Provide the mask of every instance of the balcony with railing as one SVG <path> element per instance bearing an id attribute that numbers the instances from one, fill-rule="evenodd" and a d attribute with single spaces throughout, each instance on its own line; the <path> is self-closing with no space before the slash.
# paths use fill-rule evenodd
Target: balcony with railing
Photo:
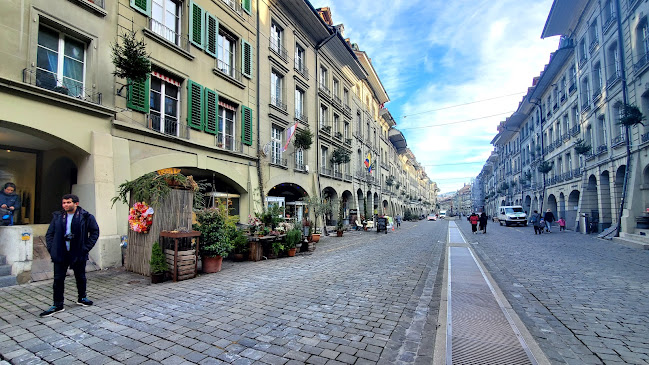
<path id="1" fill-rule="evenodd" d="M 592 40 L 589 46 L 589 52 L 592 54 L 596 49 L 599 44 L 599 41 L 597 37 L 596 38 Z"/>
<path id="2" fill-rule="evenodd" d="M 295 59 L 295 64 L 294 66 L 296 71 L 303 77 L 308 80 L 309 78 L 309 71 L 305 64 L 304 65 L 304 61 L 299 59 Z"/>
<path id="3" fill-rule="evenodd" d="M 547 145 L 546 150 L 548 152 L 552 152 L 555 148 L 554 142 L 552 142 Z"/>
<path id="4" fill-rule="evenodd" d="M 271 95 L 271 101 L 270 105 L 281 110 L 285 112 L 287 111 L 287 105 L 284 103 L 283 102 L 279 96 L 275 95 Z"/>
<path id="5" fill-rule="evenodd" d="M 590 100 L 587 99 L 582 102 L 581 114 L 582 113 L 584 113 L 590 110 Z"/>
<path id="6" fill-rule="evenodd" d="M 229 63 L 219 59 L 215 59 L 215 67 L 214 71 L 221 75 L 225 76 L 240 83 L 242 80 L 242 73 L 234 66 Z"/>
<path id="7" fill-rule="evenodd" d="M 286 61 L 288 60 L 288 53 L 281 43 L 281 40 L 275 37 L 271 37 L 270 40 L 270 45 L 269 49 L 283 60 Z"/>
<path id="8" fill-rule="evenodd" d="M 341 141 L 343 140 L 343 135 L 340 131 L 336 131 L 334 134 L 334 139 Z"/>
<path id="9" fill-rule="evenodd" d="M 645 143 L 645 142 L 649 141 L 649 132 L 642 134 L 641 137 L 641 143 Z"/>
<path id="10" fill-rule="evenodd" d="M 294 166 L 294 170 L 300 172 L 306 172 L 306 163 L 303 161 L 301 161 L 293 160 Z"/>
<path id="11" fill-rule="evenodd" d="M 559 148 L 562 145 L 563 141 L 561 138 L 559 138 L 554 141 L 555 148 Z"/>
<path id="12" fill-rule="evenodd" d="M 346 144 L 344 145 L 351 146 L 352 142 L 352 139 L 350 138 L 345 138 L 344 143 Z"/>
<path id="13" fill-rule="evenodd" d="M 320 172 L 321 175 L 330 176 L 332 175 L 332 169 L 330 168 L 325 167 L 321 167 Z"/>
<path id="14" fill-rule="evenodd" d="M 318 91 L 327 97 L 331 97 L 331 92 L 329 88 L 324 83 L 320 82 L 319 85 Z"/>
<path id="15" fill-rule="evenodd" d="M 622 146 L 626 142 L 626 138 L 624 134 L 621 134 L 612 139 L 611 146 L 614 147 Z"/>
<path id="16" fill-rule="evenodd" d="M 563 103 L 567 98 L 565 91 L 566 90 L 562 90 L 560 93 L 560 100 L 559 100 L 562 105 Z"/>
<path id="17" fill-rule="evenodd" d="M 563 179 L 567 181 L 568 180 L 572 179 L 573 175 L 573 171 L 568 171 L 563 174 Z"/>
<path id="18" fill-rule="evenodd" d="M 338 171 L 334 170 L 333 175 L 333 177 L 336 179 L 340 179 L 341 181 L 343 177 L 343 173 L 340 171 Z"/>
<path id="19" fill-rule="evenodd" d="M 295 110 L 295 119 L 305 124 L 308 124 L 308 116 L 303 112 L 305 111 Z"/>
<path id="20" fill-rule="evenodd" d="M 358 139 L 358 140 L 363 141 L 363 136 L 362 132 L 361 132 L 357 130 L 353 132 L 353 136 Z"/>
<path id="21" fill-rule="evenodd" d="M 279 166 L 285 168 L 289 167 L 288 166 L 288 162 L 287 159 L 281 157 L 281 154 L 277 154 L 273 153 L 271 156 L 271 158 L 270 162 L 272 165 Z"/>
<path id="22" fill-rule="evenodd" d="M 229 151 L 242 153 L 242 146 L 241 141 L 236 139 L 232 136 L 225 135 L 223 132 L 219 132 L 215 137 L 215 143 L 217 148 Z"/>
<path id="23" fill-rule="evenodd" d="M 570 95 L 576 91 L 576 84 L 574 83 L 569 86 L 568 92 Z"/>
<path id="24" fill-rule="evenodd" d="M 25 68 L 23 71 L 23 82 L 27 84 L 35 86 L 74 98 L 100 105 L 102 105 L 102 93 L 95 92 L 91 89 L 84 88 L 84 84 L 72 79 L 64 77 L 62 80 L 58 78 L 56 74 L 42 69 L 29 69 Z"/>
<path id="25" fill-rule="evenodd" d="M 164 25 L 164 24 L 152 18 L 148 18 L 148 26 L 147 30 L 156 35 L 162 40 L 163 40 L 187 54 L 190 54 L 190 43 L 189 39 L 186 35 L 182 35 Z"/>
<path id="26" fill-rule="evenodd" d="M 605 153 L 609 150 L 608 149 L 607 145 L 604 144 L 597 147 L 596 152 L 597 155 Z"/>
<path id="27" fill-rule="evenodd" d="M 351 108 L 347 102 L 344 105 L 344 113 L 348 116 L 350 116 L 352 111 Z"/>
<path id="28" fill-rule="evenodd" d="M 346 181 L 350 182 L 352 181 L 352 177 L 351 173 L 347 172 L 343 174 L 343 180 Z"/>
<path id="29" fill-rule="evenodd" d="M 571 136 L 569 131 L 568 131 L 562 135 L 561 138 L 564 141 L 562 142 L 566 142 L 570 140 Z"/>
<path id="30" fill-rule="evenodd" d="M 581 125 L 577 124 L 570 129 L 570 133 L 573 137 L 578 135 L 580 132 L 580 126 Z"/>
<path id="31" fill-rule="evenodd" d="M 603 33 L 605 33 L 609 30 L 616 20 L 616 15 L 615 13 L 611 13 L 608 18 L 604 21 L 603 29 Z"/>
<path id="32" fill-rule="evenodd" d="M 339 95 L 334 94 L 333 99 L 334 103 L 338 105 L 338 106 L 342 106 L 342 101 L 340 97 L 339 96 Z"/>
<path id="33" fill-rule="evenodd" d="M 579 167 L 572 170 L 572 177 L 574 178 L 581 177 L 583 173 L 581 167 Z"/>
<path id="34" fill-rule="evenodd" d="M 645 68 L 649 61 L 649 54 L 645 53 L 646 54 L 641 55 L 638 60 L 634 65 L 634 72 L 639 72 Z"/>
<path id="35" fill-rule="evenodd" d="M 611 87 L 621 80 L 621 77 L 619 71 L 616 70 L 608 79 L 607 82 L 607 89 Z"/>
<path id="36" fill-rule="evenodd" d="M 602 93 L 601 89 L 598 88 L 593 92 L 592 99 L 593 102 L 597 102 L 600 98 L 602 94 Z"/>
<path id="37" fill-rule="evenodd" d="M 184 139 L 189 139 L 189 126 L 186 124 L 179 123 L 176 118 L 165 118 L 155 114 L 147 114 L 147 128 L 153 131 L 167 135 Z"/>
<path id="38" fill-rule="evenodd" d="M 556 101 L 553 105 L 553 111 L 554 111 L 558 110 L 559 106 L 559 105 Z"/>
<path id="39" fill-rule="evenodd" d="M 330 121 L 320 121 L 319 125 L 320 131 L 328 135 L 330 135 L 331 134 L 332 126 Z"/>
<path id="40" fill-rule="evenodd" d="M 583 57 L 579 59 L 578 68 L 581 69 L 586 63 L 587 59 L 584 57 Z"/>

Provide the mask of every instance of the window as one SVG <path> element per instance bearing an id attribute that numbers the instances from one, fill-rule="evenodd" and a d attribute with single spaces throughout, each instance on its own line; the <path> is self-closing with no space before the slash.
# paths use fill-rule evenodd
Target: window
<path id="1" fill-rule="evenodd" d="M 325 88 L 327 88 L 328 82 L 328 71 L 325 67 L 321 67 L 320 70 L 320 85 L 324 87 Z"/>
<path id="2" fill-rule="evenodd" d="M 234 150 L 235 144 L 235 113 L 237 109 L 236 106 L 223 100 L 219 100 L 218 113 L 218 129 L 217 142 L 224 148 L 228 150 Z"/>
<path id="3" fill-rule="evenodd" d="M 350 138 L 349 133 L 349 122 L 344 122 L 344 129 L 343 134 L 345 139 L 346 139 Z"/>
<path id="4" fill-rule="evenodd" d="M 295 152 L 295 158 L 296 168 L 299 170 L 304 170 L 304 151 L 301 149 L 297 149 Z"/>
<path id="5" fill-rule="evenodd" d="M 568 114 L 565 114 L 563 118 L 564 130 L 565 134 L 567 135 L 570 131 L 570 125 L 569 118 Z"/>
<path id="6" fill-rule="evenodd" d="M 346 87 L 343 91 L 343 102 L 346 107 L 350 106 L 349 105 L 349 90 L 346 89 Z"/>
<path id="7" fill-rule="evenodd" d="M 36 85 L 45 88 L 61 92 L 71 96 L 80 97 L 85 96 L 84 87 L 84 76 L 86 52 L 86 44 L 68 36 L 63 33 L 48 27 L 41 24 L 39 27 L 37 55 Z"/>
<path id="8" fill-rule="evenodd" d="M 329 164 L 328 148 L 323 146 L 322 148 L 321 146 L 321 165 L 322 169 L 325 174 L 329 174 L 327 168 Z"/>
<path id="9" fill-rule="evenodd" d="M 587 53 L 588 51 L 585 37 L 580 40 L 578 51 L 579 55 L 579 65 L 580 67 L 584 64 L 587 59 Z"/>
<path id="10" fill-rule="evenodd" d="M 638 27 L 637 30 L 637 48 L 639 53 L 638 57 L 640 61 L 637 63 L 644 65 L 647 61 L 647 55 L 649 52 L 649 29 L 645 18 Z"/>
<path id="11" fill-rule="evenodd" d="M 170 0 L 152 0 L 151 5 L 151 30 L 172 43 L 179 45 L 180 43 L 180 6 L 176 1 Z"/>
<path id="12" fill-rule="evenodd" d="M 601 91 L 603 85 L 601 71 L 601 65 L 598 61 L 594 66 L 592 71 L 594 80 L 593 79 L 594 95 L 598 95 L 602 92 Z"/>
<path id="13" fill-rule="evenodd" d="M 624 135 L 624 125 L 623 125 L 619 123 L 621 119 L 623 116 L 623 110 L 620 104 L 617 104 L 613 106 L 613 119 L 614 123 L 619 127 L 615 129 L 616 137 Z"/>
<path id="14" fill-rule="evenodd" d="M 569 93 L 572 91 L 576 90 L 577 74 L 575 66 L 571 66 L 570 69 L 570 80 Z"/>
<path id="15" fill-rule="evenodd" d="M 361 118 L 361 114 L 359 113 L 357 113 L 356 118 L 357 132 L 359 136 L 361 136 L 362 128 Z"/>
<path id="16" fill-rule="evenodd" d="M 273 125 L 271 133 L 271 163 L 279 165 L 282 165 L 282 130 L 278 127 Z"/>
<path id="17" fill-rule="evenodd" d="M 608 53 L 608 60 L 607 64 L 612 66 L 610 69 L 610 73 L 608 81 L 610 83 L 615 82 L 621 74 L 621 66 L 619 56 L 619 51 L 617 45 L 617 43 L 613 43 L 609 48 Z"/>
<path id="18" fill-rule="evenodd" d="M 334 132 L 337 136 L 338 133 L 340 133 L 340 128 L 339 123 L 340 125 L 340 119 L 338 115 L 336 114 L 334 114 L 333 119 L 333 128 Z"/>
<path id="19" fill-rule="evenodd" d="M 271 104 L 284 110 L 286 109 L 286 106 L 283 104 L 282 99 L 283 77 L 274 70 L 271 73 Z"/>
<path id="20" fill-rule="evenodd" d="M 233 37 L 226 33 L 221 30 L 218 35 L 217 46 L 217 68 L 222 72 L 231 77 L 235 77 L 235 66 L 234 68 L 236 57 L 236 41 Z"/>
<path id="21" fill-rule="evenodd" d="M 581 82 L 582 87 L 581 88 L 582 93 L 581 96 L 582 102 L 582 106 L 586 106 L 590 104 L 590 86 L 589 81 L 587 77 L 584 77 Z"/>
<path id="22" fill-rule="evenodd" d="M 566 171 L 569 172 L 572 168 L 572 157 L 570 153 L 568 153 L 565 155 L 566 167 Z"/>
<path id="23" fill-rule="evenodd" d="M 324 128 L 327 124 L 328 110 L 327 106 L 321 105 L 320 112 L 320 116 L 319 120 L 320 124 L 320 128 Z"/>
<path id="24" fill-rule="evenodd" d="M 150 81 L 150 101 L 149 99 L 150 111 L 149 128 L 167 134 L 177 136 L 179 131 L 178 124 L 179 113 L 180 83 L 177 81 L 160 73 L 154 71 Z"/>
<path id="25" fill-rule="evenodd" d="M 296 44 L 295 51 L 295 67 L 298 72 L 304 75 L 306 75 L 306 63 L 305 56 L 306 56 L 304 48 L 302 47 L 298 44 Z"/>
<path id="26" fill-rule="evenodd" d="M 594 48 L 598 45 L 599 40 L 598 37 L 597 24 L 597 20 L 595 19 L 590 23 L 589 27 L 589 31 L 590 43 L 589 47 L 591 51 L 592 52 Z"/>
<path id="27" fill-rule="evenodd" d="M 338 80 L 334 78 L 333 81 L 333 94 L 335 99 L 339 102 L 340 102 L 340 97 L 339 82 Z"/>
<path id="28" fill-rule="evenodd" d="M 272 50 L 279 55 L 285 58 L 285 53 L 283 45 L 283 28 L 276 23 L 272 21 L 271 27 L 270 42 L 271 46 L 271 50 Z"/>
<path id="29" fill-rule="evenodd" d="M 598 120 L 598 140 L 599 146 L 604 146 L 607 144 L 608 134 L 607 130 L 606 123 L 604 116 L 601 116 Z"/>
<path id="30" fill-rule="evenodd" d="M 603 26 L 605 32 L 612 23 L 615 17 L 615 5 L 613 1 L 609 0 L 607 0 L 603 8 L 603 13 L 604 24 Z"/>
<path id="31" fill-rule="evenodd" d="M 296 88 L 295 93 L 295 118 L 302 121 L 306 121 L 306 116 L 304 110 L 304 91 L 298 88 Z"/>

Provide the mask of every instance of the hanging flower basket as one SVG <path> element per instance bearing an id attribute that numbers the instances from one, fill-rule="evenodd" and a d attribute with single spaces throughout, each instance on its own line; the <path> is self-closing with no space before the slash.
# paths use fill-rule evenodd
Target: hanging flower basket
<path id="1" fill-rule="evenodd" d="M 154 212 L 153 208 L 147 205 L 143 202 L 136 202 L 130 210 L 128 219 L 129 221 L 129 227 L 132 231 L 140 233 L 148 233 L 149 229 L 153 222 L 153 218 Z"/>

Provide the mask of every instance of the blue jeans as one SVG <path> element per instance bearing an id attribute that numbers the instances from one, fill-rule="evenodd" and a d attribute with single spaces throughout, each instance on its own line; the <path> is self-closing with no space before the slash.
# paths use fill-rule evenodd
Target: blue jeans
<path id="1" fill-rule="evenodd" d="M 552 222 L 548 221 L 545 222 L 545 223 L 547 231 L 550 232 L 551 230 L 551 226 Z"/>

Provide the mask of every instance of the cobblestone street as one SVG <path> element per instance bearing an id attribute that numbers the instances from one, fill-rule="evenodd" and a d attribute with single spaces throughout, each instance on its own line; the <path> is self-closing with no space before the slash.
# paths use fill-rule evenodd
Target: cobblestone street
<path id="1" fill-rule="evenodd" d="M 533 227 L 501 227 L 496 223 L 490 223 L 486 235 L 472 235 L 469 223 L 464 219 L 457 223 L 519 316 L 549 359 L 554 363 L 583 364 L 615 364 L 620 363 L 649 364 L 649 252 L 630 248 L 607 241 L 569 231 L 561 232 L 556 228 L 550 234 L 534 235 Z"/>
<path id="2" fill-rule="evenodd" d="M 354 364 L 431 363 L 439 303 L 439 291 L 442 281 L 441 271 L 447 223 L 421 221 L 416 223 L 406 223 L 395 233 L 349 232 L 342 238 L 324 237 L 313 254 L 259 262 L 225 263 L 221 272 L 181 282 L 150 285 L 148 278 L 116 269 L 88 274 L 89 297 L 96 302 L 92 307 L 78 307 L 69 300 L 77 298 L 74 278 L 66 279 L 66 311 L 41 320 L 37 315 L 51 304 L 51 281 L 0 289 L 0 353 L 5 361 L 16 363 L 163 364 L 197 363 L 204 364 Z"/>

